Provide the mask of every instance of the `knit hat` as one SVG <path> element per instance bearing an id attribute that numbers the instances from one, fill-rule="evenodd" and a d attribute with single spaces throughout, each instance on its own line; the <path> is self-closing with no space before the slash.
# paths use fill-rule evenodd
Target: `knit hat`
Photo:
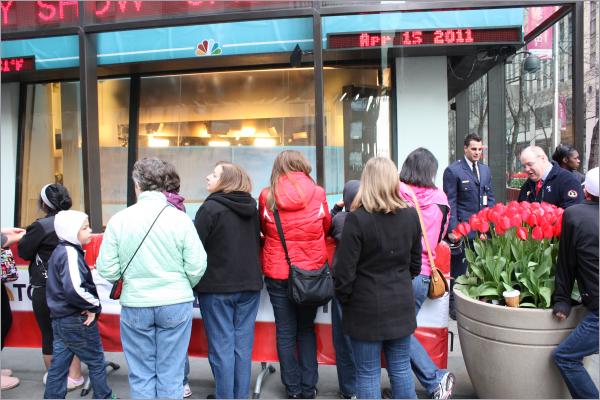
<path id="1" fill-rule="evenodd" d="M 588 171 L 585 176 L 584 187 L 587 192 L 592 195 L 596 197 L 600 197 L 599 194 L 599 168 L 597 167 Z"/>

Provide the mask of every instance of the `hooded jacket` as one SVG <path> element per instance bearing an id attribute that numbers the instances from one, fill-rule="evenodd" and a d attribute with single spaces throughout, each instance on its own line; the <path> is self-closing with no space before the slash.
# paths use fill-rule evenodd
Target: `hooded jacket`
<path id="1" fill-rule="evenodd" d="M 94 313 L 99 313 L 101 309 L 99 298 L 92 276 L 84 257 L 84 253 L 77 236 L 80 229 L 87 217 L 86 213 L 71 210 L 59 212 L 54 219 L 54 226 L 59 242 L 48 261 L 48 275 L 46 289 L 46 297 L 52 318 L 60 318 L 80 313 L 84 310 L 88 310 Z"/>
<path id="2" fill-rule="evenodd" d="M 280 177 L 275 195 L 275 201 L 279 213 L 290 258 L 293 265 L 306 270 L 320 269 L 327 260 L 327 255 L 325 237 L 330 228 L 331 220 L 324 189 L 314 183 L 310 177 L 301 172 L 293 172 Z M 269 278 L 283 280 L 288 278 L 289 270 L 284 251 L 278 234 L 273 212 L 267 208 L 266 201 L 270 188 L 264 188 L 259 197 L 259 217 L 261 225 L 261 230 L 265 237 L 262 256 L 263 274 Z"/>
<path id="3" fill-rule="evenodd" d="M 210 194 L 196 214 L 194 225 L 207 253 L 208 261 L 205 274 L 195 289 L 198 293 L 228 293 L 246 291 L 258 291 L 262 289 L 262 275 L 260 261 L 260 228 L 256 201 L 249 193 L 237 191 L 228 193 L 220 192 Z"/>
<path id="4" fill-rule="evenodd" d="M 332 223 L 330 235 L 335 239 L 336 243 L 340 242 L 346 216 L 350 211 L 352 202 L 353 202 L 360 186 L 360 181 L 356 180 L 351 180 L 346 182 L 343 189 L 343 197 L 344 205 L 343 209 L 336 204 L 334 206 L 331 211 Z"/>
<path id="5" fill-rule="evenodd" d="M 116 282 L 131 259 L 131 263 L 123 275 L 124 281 L 122 294 L 120 299 L 121 305 L 129 307 L 154 307 L 194 301 L 193 287 L 200 281 L 206 267 L 206 254 L 192 222 L 188 216 L 167 203 L 166 197 L 159 191 L 143 191 L 138 197 L 137 203 L 115 214 L 107 224 L 96 265 L 100 275 L 111 282 Z M 150 226 L 164 207 L 164 210 L 150 230 Z M 148 234 L 137 253 L 135 253 L 147 232 Z"/>
<path id="6" fill-rule="evenodd" d="M 427 236 L 433 258 L 435 261 L 437 244 L 445 237 L 449 222 L 449 213 L 450 209 L 446 195 L 442 190 L 435 188 L 429 188 L 414 186 L 410 185 L 416 197 L 419 204 L 424 224 L 427 231 Z M 421 275 L 431 276 L 431 267 L 426 245 L 422 237 L 421 242 L 422 248 Z M 407 184 L 400 182 L 399 189 L 399 195 L 413 207 L 415 207 L 412 196 Z"/>

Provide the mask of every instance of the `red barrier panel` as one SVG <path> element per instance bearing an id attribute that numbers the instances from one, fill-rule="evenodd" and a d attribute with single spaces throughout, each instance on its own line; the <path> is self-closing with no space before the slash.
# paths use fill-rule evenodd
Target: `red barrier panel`
<path id="1" fill-rule="evenodd" d="M 18 309 L 13 311 L 13 324 L 6 340 L 6 345 L 10 347 L 41 347 L 41 335 L 32 311 L 30 301 L 31 289 L 26 280 L 28 263 L 17 256 L 16 246 L 12 248 L 21 276 L 18 281 L 6 283 L 11 304 L 18 305 Z M 419 327 L 414 334 L 427 350 L 435 364 L 441 368 L 446 368 L 448 343 L 447 296 L 442 299 L 433 301 L 427 300 L 418 316 L 420 320 L 424 313 L 425 325 Z M 108 285 L 97 282 L 104 310 L 98 322 L 105 351 L 122 351 L 120 336 L 118 303 L 108 299 L 106 292 Z M 276 345 L 275 325 L 271 314 L 266 313 L 261 320 L 256 320 L 254 345 L 252 357 L 253 361 L 278 361 Z M 316 326 L 318 361 L 322 364 L 335 365 L 335 352 L 333 347 L 331 326 L 327 307 L 319 310 Z M 207 357 L 208 351 L 206 336 L 202 320 L 194 317 L 192 328 L 192 335 L 188 353 L 193 356 Z M 93 235 L 92 241 L 84 247 L 86 262 L 94 269 L 102 238 L 101 234 Z M 438 248 L 438 265 L 445 273 L 449 272 L 450 252 L 446 245 L 446 250 Z M 266 295 L 261 300 L 261 311 L 272 311 Z M 328 254 L 331 261 L 335 248 L 335 242 L 328 238 Z M 447 266 L 445 262 L 447 249 Z M 195 301 L 194 307 L 199 307 Z"/>

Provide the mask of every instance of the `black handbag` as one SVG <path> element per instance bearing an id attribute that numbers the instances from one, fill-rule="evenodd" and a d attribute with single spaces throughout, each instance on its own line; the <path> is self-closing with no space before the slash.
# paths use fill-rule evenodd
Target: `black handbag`
<path id="1" fill-rule="evenodd" d="M 121 274 L 117 281 L 114 282 L 109 296 L 110 299 L 116 300 L 120 299 L 123 287 L 124 281 L 124 274 L 127 269 L 135 256 L 154 225 L 157 220 L 162 213 L 169 205 L 166 205 L 159 213 L 153 222 L 135 251 Z"/>
<path id="2" fill-rule="evenodd" d="M 319 306 L 327 304 L 333 298 L 334 290 L 334 285 L 328 261 L 325 262 L 322 267 L 316 270 L 306 270 L 292 264 L 289 256 L 283 231 L 278 211 L 275 206 L 273 212 L 278 232 L 289 268 L 288 287 L 288 298 L 294 303 L 305 306 Z"/>

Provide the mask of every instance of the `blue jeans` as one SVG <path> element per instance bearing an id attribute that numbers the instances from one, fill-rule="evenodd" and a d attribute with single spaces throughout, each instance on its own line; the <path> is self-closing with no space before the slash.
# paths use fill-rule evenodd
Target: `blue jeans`
<path id="1" fill-rule="evenodd" d="M 409 348 L 411 335 L 402 338 L 380 341 L 365 341 L 351 338 L 356 364 L 356 378 L 357 398 L 362 399 L 381 399 L 381 352 L 383 348 L 387 365 L 387 369 L 391 384 L 394 399 L 416 398 L 415 385 L 410 366 Z"/>
<path id="2" fill-rule="evenodd" d="M 182 399 L 183 393 L 184 365 L 191 335 L 192 317 L 192 301 L 178 304 L 152 307 L 122 307 L 120 321 L 121 338 L 123 349 L 129 368 L 129 382 L 131 394 L 130 398 L 163 398 Z"/>
<path id="3" fill-rule="evenodd" d="M 256 291 L 246 291 L 233 293 L 198 293 L 198 299 L 208 341 L 208 358 L 215 381 L 216 390 L 215 397 L 219 399 L 245 399 L 249 398 L 251 379 L 252 354 L 254 335 L 254 325 L 259 306 L 260 292 Z"/>
<path id="4" fill-rule="evenodd" d="M 419 381 L 426 390 L 430 396 L 435 392 L 441 380 L 448 370 L 438 369 L 431 359 L 428 353 L 414 335 L 411 335 L 410 344 L 410 358 L 412 370 Z M 415 309 L 417 315 L 427 297 L 430 280 L 430 276 L 423 275 L 419 275 L 412 279 L 413 294 L 415 299 Z"/>
<path id="5" fill-rule="evenodd" d="M 93 396 L 98 399 L 103 399 L 112 397 L 112 391 L 107 383 L 106 366 L 101 339 L 96 321 L 89 326 L 84 326 L 85 316 L 79 314 L 75 314 L 67 317 L 52 319 L 52 325 L 54 337 L 53 344 L 53 355 L 51 365 L 48 372 L 44 398 L 65 398 L 67 391 L 67 378 L 70 364 L 76 354 L 88 367 L 90 379 L 94 391 Z"/>
<path id="6" fill-rule="evenodd" d="M 189 375 L 190 371 L 189 356 L 186 356 L 184 368 L 184 373 L 183 384 L 184 386 L 189 383 Z"/>
<path id="7" fill-rule="evenodd" d="M 583 365 L 583 358 L 599 352 L 599 320 L 598 315 L 589 311 L 585 317 L 575 329 L 555 350 L 553 354 L 554 361 L 558 368 L 570 392 L 571 396 L 575 399 L 580 398 L 585 399 L 598 398 L 600 393 Z"/>
<path id="8" fill-rule="evenodd" d="M 300 306 L 290 301 L 287 296 L 288 281 L 265 278 L 265 281 L 274 313 L 276 329 L 277 348 L 280 365 L 282 382 L 286 388 L 288 396 L 301 396 L 305 398 L 314 396 L 318 379 L 318 373 L 316 337 L 314 329 L 314 322 L 318 307 L 306 306 Z"/>
<path id="9" fill-rule="evenodd" d="M 349 336 L 343 334 L 342 329 L 342 307 L 336 297 L 334 297 L 332 303 L 331 311 L 332 329 L 333 342 L 336 355 L 336 365 L 339 389 L 342 395 L 349 397 L 356 394 L 356 367 L 353 353 L 351 340 Z"/>

